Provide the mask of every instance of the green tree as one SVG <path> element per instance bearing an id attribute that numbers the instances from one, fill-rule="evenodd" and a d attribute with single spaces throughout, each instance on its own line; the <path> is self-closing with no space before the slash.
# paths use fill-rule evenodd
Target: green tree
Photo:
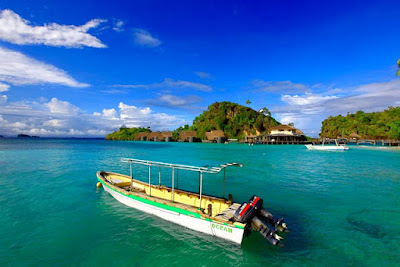
<path id="1" fill-rule="evenodd" d="M 271 116 L 271 112 L 265 107 L 263 107 L 259 112 L 265 116 Z"/>
<path id="2" fill-rule="evenodd" d="M 399 76 L 400 74 L 400 59 L 398 59 L 397 62 L 398 68 L 399 68 L 396 73 L 396 76 Z"/>
<path id="3" fill-rule="evenodd" d="M 330 116 L 322 122 L 322 126 L 320 136 L 328 138 L 335 138 L 342 135 L 347 136 L 353 133 L 357 134 L 362 138 L 379 140 L 380 139 L 389 139 L 400 140 L 400 107 L 389 107 L 388 109 L 381 112 L 366 113 L 362 111 L 358 111 L 354 114 L 349 114 L 344 117 L 340 115 L 334 117 Z"/>
<path id="4" fill-rule="evenodd" d="M 107 134 L 105 138 L 107 140 L 135 140 L 135 137 L 137 133 L 144 132 L 151 132 L 150 127 L 144 128 L 140 127 L 136 128 L 131 128 L 123 127 L 124 125 L 120 127 L 119 131 L 116 131 L 110 134 Z"/>

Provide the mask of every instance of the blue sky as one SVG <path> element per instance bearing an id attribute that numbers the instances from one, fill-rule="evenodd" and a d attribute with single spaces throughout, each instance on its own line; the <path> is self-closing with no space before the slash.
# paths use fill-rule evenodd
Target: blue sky
<path id="1" fill-rule="evenodd" d="M 400 105 L 400 80 L 395 78 L 396 60 L 400 57 L 399 34 L 400 3 L 395 1 L 164 1 L 116 1 L 104 3 L 97 1 L 4 1 L 0 2 L 0 135 L 24 133 L 45 136 L 103 136 L 124 124 L 129 127 L 150 126 L 154 130 L 171 130 L 183 124 L 188 124 L 211 103 L 225 100 L 244 104 L 247 99 L 251 100 L 251 107 L 257 110 L 265 106 L 272 112 L 272 116 L 284 123 L 292 122 L 309 135 L 317 136 L 324 117 L 358 111 L 378 111 L 388 107 Z"/>

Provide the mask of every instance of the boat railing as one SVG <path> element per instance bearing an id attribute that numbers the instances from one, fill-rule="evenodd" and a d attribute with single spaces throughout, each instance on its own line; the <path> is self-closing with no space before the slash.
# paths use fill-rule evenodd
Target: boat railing
<path id="1" fill-rule="evenodd" d="M 209 173 L 215 174 L 220 172 L 223 169 L 227 167 L 234 166 L 242 167 L 243 165 L 240 163 L 234 163 L 236 162 L 222 164 L 217 167 L 213 166 L 212 167 L 206 166 L 201 167 L 197 166 L 184 165 L 180 164 L 174 164 L 161 162 L 145 160 L 136 159 L 128 158 L 121 158 L 121 162 L 127 163 L 144 165 L 151 166 L 157 166 L 167 168 L 171 168 L 184 170 L 200 172 Z"/>
<path id="2" fill-rule="evenodd" d="M 223 198 L 225 195 L 225 168 L 233 166 L 240 167 L 244 166 L 240 163 L 233 162 L 229 163 L 221 164 L 218 166 L 203 166 L 203 167 L 187 165 L 167 163 L 162 162 L 145 160 L 129 158 L 121 158 L 121 162 L 130 164 L 130 176 L 132 181 L 131 186 L 132 188 L 133 180 L 132 165 L 135 164 L 149 166 L 148 173 L 149 181 L 148 179 L 149 189 L 149 195 L 151 198 L 151 173 L 152 167 L 158 167 L 158 171 L 159 185 L 161 185 L 161 168 L 172 168 L 172 188 L 171 201 L 174 202 L 174 198 L 175 178 L 178 187 L 179 170 L 193 171 L 199 173 L 199 210 L 201 210 L 201 205 L 203 186 L 203 173 L 216 174 L 224 170 L 223 181 Z"/>

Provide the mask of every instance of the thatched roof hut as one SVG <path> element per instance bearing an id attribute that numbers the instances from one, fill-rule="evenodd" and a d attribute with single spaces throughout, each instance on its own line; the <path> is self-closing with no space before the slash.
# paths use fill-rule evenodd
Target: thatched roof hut
<path id="1" fill-rule="evenodd" d="M 225 138 L 225 135 L 223 131 L 221 130 L 213 130 L 209 132 L 206 132 L 206 139 L 210 141 L 214 141 L 215 140 L 219 137 Z"/>
<path id="2" fill-rule="evenodd" d="M 356 133 L 354 132 L 348 136 L 350 137 L 348 138 L 353 139 L 357 139 L 355 140 L 362 138 Z"/>
<path id="3" fill-rule="evenodd" d="M 180 140 L 183 141 L 188 141 L 188 139 L 192 137 L 195 138 L 197 137 L 197 132 L 195 131 L 186 131 L 181 133 L 180 134 Z"/>
<path id="4" fill-rule="evenodd" d="M 135 139 L 136 141 L 141 140 L 149 140 L 149 137 L 151 133 L 149 132 L 139 132 L 141 133 L 137 133 L 135 136 Z"/>

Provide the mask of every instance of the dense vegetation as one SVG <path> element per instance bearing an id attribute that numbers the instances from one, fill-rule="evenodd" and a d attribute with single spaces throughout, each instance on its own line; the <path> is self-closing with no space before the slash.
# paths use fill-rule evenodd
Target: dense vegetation
<path id="1" fill-rule="evenodd" d="M 400 107 L 390 107 L 382 112 L 365 113 L 362 111 L 358 111 L 354 114 L 349 114 L 345 117 L 340 115 L 333 117 L 331 116 L 322 122 L 321 137 L 334 138 L 342 135 L 346 137 L 353 133 L 358 134 L 363 139 L 373 139 L 377 140 L 384 139 L 400 140 Z"/>
<path id="2" fill-rule="evenodd" d="M 217 102 L 209 106 L 207 110 L 194 119 L 192 126 L 187 125 L 175 129 L 172 133 L 174 140 L 178 140 L 181 133 L 187 131 L 196 131 L 199 138 L 204 139 L 205 137 L 205 133 L 212 130 L 223 130 L 225 134 L 228 138 L 234 138 L 243 139 L 246 134 L 251 134 L 266 133 L 269 127 L 275 126 L 281 124 L 272 117 L 268 109 L 264 108 L 259 111 L 234 103 L 223 101 L 225 102 Z M 137 133 L 144 132 L 151 132 L 150 128 L 127 128 L 123 126 L 120 130 L 107 135 L 105 140 L 134 140 Z"/>
<path id="3" fill-rule="evenodd" d="M 136 128 L 131 128 L 121 127 L 119 131 L 116 131 L 110 134 L 106 135 L 106 140 L 134 140 L 137 133 L 144 132 L 150 132 L 152 131 L 148 128 L 140 128 L 142 127 Z"/>
<path id="4" fill-rule="evenodd" d="M 204 139 L 206 131 L 217 130 L 223 130 L 225 134 L 228 138 L 244 138 L 246 132 L 250 134 L 265 133 L 269 127 L 279 125 L 280 123 L 270 116 L 270 112 L 265 108 L 264 108 L 258 112 L 250 108 L 234 103 L 223 101 L 225 102 L 217 102 L 210 105 L 207 110 L 194 119 L 193 125 L 189 127 L 186 126 L 176 129 L 181 131 L 190 130 L 198 131 L 197 132 L 198 137 Z"/>

